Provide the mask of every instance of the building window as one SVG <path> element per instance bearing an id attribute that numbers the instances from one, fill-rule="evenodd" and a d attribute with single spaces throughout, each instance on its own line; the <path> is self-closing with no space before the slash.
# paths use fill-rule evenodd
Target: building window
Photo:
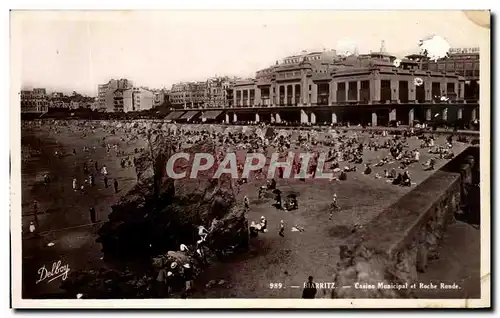
<path id="1" fill-rule="evenodd" d="M 441 96 L 441 92 L 440 83 L 438 82 L 432 82 L 431 87 L 431 92 L 433 97 L 437 97 Z"/>
<path id="2" fill-rule="evenodd" d="M 471 62 L 466 62 L 465 65 L 465 69 L 468 70 L 472 70 L 473 68 L 473 63 Z"/>
<path id="3" fill-rule="evenodd" d="M 449 94 L 453 94 L 455 91 L 455 83 L 447 83 L 447 92 L 445 93 Z"/>
<path id="4" fill-rule="evenodd" d="M 309 91 L 313 90 L 312 89 L 312 85 L 309 85 Z"/>

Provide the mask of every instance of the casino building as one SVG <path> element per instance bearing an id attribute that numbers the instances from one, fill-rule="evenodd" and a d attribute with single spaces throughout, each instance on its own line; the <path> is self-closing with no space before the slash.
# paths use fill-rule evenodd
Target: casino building
<path id="1" fill-rule="evenodd" d="M 418 122 L 441 121 L 452 122 L 459 120 L 469 121 L 479 119 L 478 94 L 471 93 L 470 83 L 478 73 L 469 71 L 469 63 L 463 73 L 457 72 L 457 67 L 461 67 L 462 53 L 452 53 L 450 58 L 431 63 L 425 56 L 416 54 L 410 55 L 401 60 L 386 52 L 383 44 L 379 51 L 366 54 L 346 56 L 338 56 L 334 50 L 328 50 L 308 52 L 304 51 L 297 55 L 287 57 L 281 62 L 256 72 L 256 78 L 236 81 L 233 86 L 233 103 L 219 110 L 226 114 L 223 119 L 227 122 L 250 121 L 282 122 L 282 121 L 314 124 L 348 122 L 352 124 L 377 125 L 386 125 L 394 120 L 410 126 Z"/>

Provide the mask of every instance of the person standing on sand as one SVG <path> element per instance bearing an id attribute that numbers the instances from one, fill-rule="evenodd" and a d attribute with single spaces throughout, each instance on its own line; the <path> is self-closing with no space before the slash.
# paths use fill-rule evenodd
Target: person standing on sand
<path id="1" fill-rule="evenodd" d="M 330 211 L 329 220 L 332 220 L 333 214 L 333 212 L 337 212 L 339 209 L 337 201 L 337 197 L 336 193 L 334 193 L 332 201 L 330 208 Z"/>
<path id="2" fill-rule="evenodd" d="M 108 179 L 106 175 L 105 174 L 104 179 L 105 188 L 108 188 Z"/>
<path id="3" fill-rule="evenodd" d="M 103 165 L 102 169 L 101 170 L 101 174 L 105 176 L 108 174 L 106 165 Z"/>
<path id="4" fill-rule="evenodd" d="M 89 210 L 91 222 L 94 223 L 96 223 L 96 214 L 95 210 L 93 206 L 90 206 Z"/>
<path id="5" fill-rule="evenodd" d="M 244 196 L 244 203 L 245 209 L 249 209 L 249 200 L 247 196 Z"/>
<path id="6" fill-rule="evenodd" d="M 284 237 L 284 220 L 281 220 L 280 222 L 280 226 L 279 235 L 282 237 Z"/>
<path id="7" fill-rule="evenodd" d="M 118 183 L 117 179 L 114 179 L 114 189 L 115 193 L 118 193 Z"/>
<path id="8" fill-rule="evenodd" d="M 77 189 L 77 179 L 75 178 L 73 178 L 72 185 L 74 191 L 78 190 Z"/>
<path id="9" fill-rule="evenodd" d="M 35 224 L 38 226 L 38 203 L 35 199 L 33 202 L 34 219 Z"/>
<path id="10" fill-rule="evenodd" d="M 188 263 L 187 263 L 183 265 L 183 277 L 185 281 L 185 294 L 186 296 L 190 296 L 191 293 L 193 288 L 194 275 L 190 264 Z"/>
<path id="11" fill-rule="evenodd" d="M 317 291 L 315 284 L 313 281 L 313 277 L 309 275 L 308 280 L 304 285 L 302 296 L 303 299 L 314 299 Z"/>

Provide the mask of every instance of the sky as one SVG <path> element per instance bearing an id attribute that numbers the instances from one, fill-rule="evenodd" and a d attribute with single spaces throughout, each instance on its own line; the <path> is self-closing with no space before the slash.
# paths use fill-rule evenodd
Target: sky
<path id="1" fill-rule="evenodd" d="M 478 27 L 467 19 L 461 11 L 337 11 L 331 10 L 269 11 L 65 11 L 51 12 L 47 11 L 11 12 L 11 44 L 15 43 L 17 49 L 15 54 L 20 60 L 20 86 L 24 89 L 43 86 L 49 91 L 77 92 L 92 96 L 97 95 L 97 86 L 113 78 L 129 78 L 135 85 L 153 88 L 170 88 L 175 82 L 203 80 L 216 75 L 254 77 L 257 70 L 273 65 L 276 61 L 304 50 L 336 49 L 340 51 L 353 50 L 356 45 L 360 53 L 379 50 L 383 39 L 387 51 L 399 57 L 419 51 L 418 41 L 436 34 L 446 39 L 452 47 L 479 47 Z"/>

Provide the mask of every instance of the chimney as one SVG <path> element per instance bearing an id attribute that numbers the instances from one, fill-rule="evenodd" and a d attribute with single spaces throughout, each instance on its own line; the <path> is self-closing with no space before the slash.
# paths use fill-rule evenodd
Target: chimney
<path id="1" fill-rule="evenodd" d="M 381 44 L 380 52 L 385 53 L 386 53 L 385 40 L 383 40 L 382 39 Z"/>

